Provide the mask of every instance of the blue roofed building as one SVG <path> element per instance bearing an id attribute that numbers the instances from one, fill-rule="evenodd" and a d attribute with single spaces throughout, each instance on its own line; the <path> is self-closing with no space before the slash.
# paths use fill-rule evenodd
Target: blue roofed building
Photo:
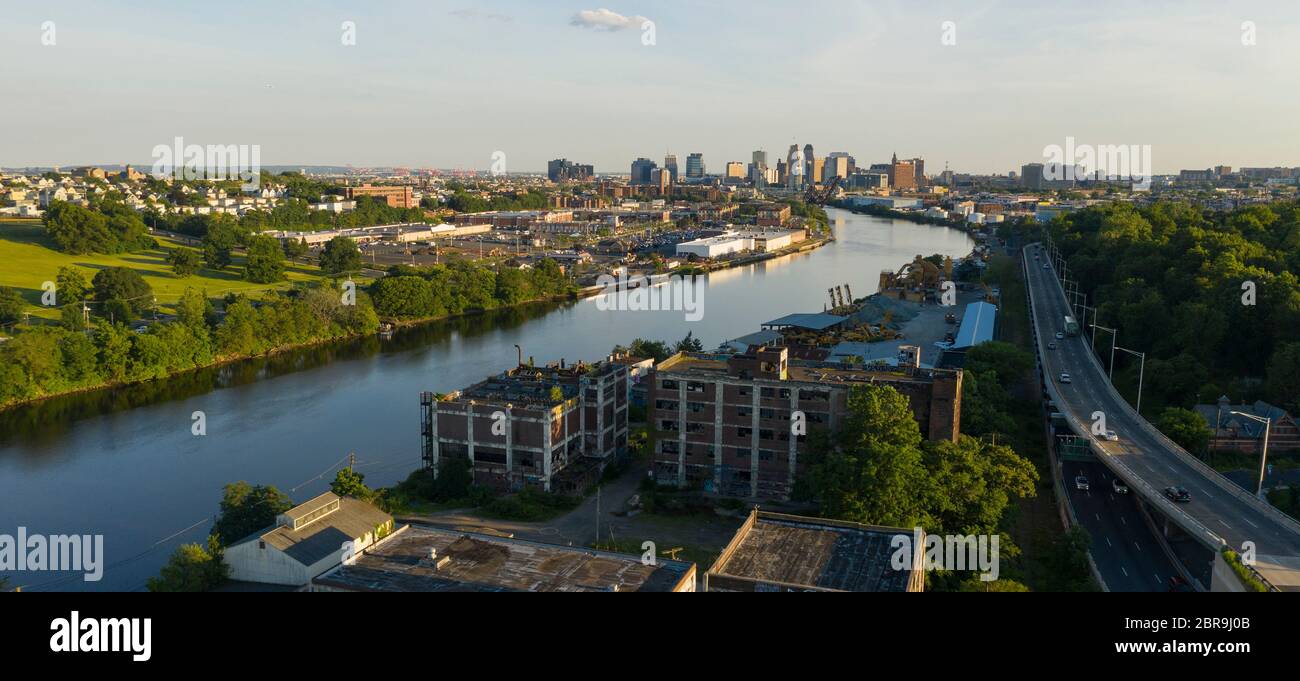
<path id="1" fill-rule="evenodd" d="M 981 301 L 968 304 L 952 348 L 956 350 L 965 350 L 981 343 L 993 340 L 997 313 L 997 308 L 989 303 Z"/>

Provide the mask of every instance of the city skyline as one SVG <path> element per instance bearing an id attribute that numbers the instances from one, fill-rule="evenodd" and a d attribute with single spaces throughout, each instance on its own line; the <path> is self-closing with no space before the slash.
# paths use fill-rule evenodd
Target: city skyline
<path id="1" fill-rule="evenodd" d="M 594 165 L 598 173 L 623 173 L 633 158 L 700 153 L 714 173 L 760 149 L 777 156 L 791 143 L 853 154 L 862 165 L 886 160 L 893 152 L 927 159 L 931 175 L 948 166 L 958 172 L 1002 174 L 1041 160 L 1044 148 L 1074 136 L 1081 144 L 1150 144 L 1157 175 L 1215 166 L 1286 166 L 1300 164 L 1300 146 L 1286 125 L 1300 95 L 1280 87 L 1300 51 L 1300 9 L 1259 3 L 1227 8 L 1197 2 L 1174 26 L 1165 18 L 1170 2 L 1135 8 L 1111 2 L 1103 20 L 1079 10 L 1009 2 L 966 6 L 950 2 L 904 13 L 902 3 L 862 3 L 813 14 L 769 3 L 731 4 L 623 4 L 607 9 L 571 1 L 536 7 L 518 2 L 426 5 L 397 3 L 380 8 L 341 2 L 314 4 L 312 14 L 236 1 L 199 20 L 182 9 L 158 4 L 145 19 L 115 11 L 113 3 L 53 9 L 17 6 L 0 29 L 0 54 L 15 67 L 12 88 L 25 96 L 3 116 L 0 167 L 133 163 L 145 166 L 153 147 L 180 136 L 196 144 L 257 144 L 266 166 L 335 165 L 488 169 L 499 150 L 511 172 L 544 172 L 549 159 L 565 157 Z M 133 59 L 100 63 L 94 58 L 129 44 Z M 1245 106 L 1251 110 L 1252 126 L 1226 126 Z M 356 45 L 341 44 L 343 22 L 353 22 Z M 1245 45 L 1245 22 L 1254 22 L 1254 45 Z M 940 42 L 948 21 L 956 44 Z M 653 21 L 652 45 L 641 26 Z"/>

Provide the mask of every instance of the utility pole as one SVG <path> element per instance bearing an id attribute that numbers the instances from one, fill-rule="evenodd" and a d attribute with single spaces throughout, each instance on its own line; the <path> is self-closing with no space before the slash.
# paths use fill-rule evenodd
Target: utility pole
<path id="1" fill-rule="evenodd" d="M 349 472 L 352 473 L 355 463 L 355 452 L 351 452 L 349 455 Z"/>

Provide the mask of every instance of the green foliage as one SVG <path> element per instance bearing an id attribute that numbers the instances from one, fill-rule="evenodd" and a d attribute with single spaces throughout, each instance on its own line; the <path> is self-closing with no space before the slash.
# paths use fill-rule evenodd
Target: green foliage
<path id="1" fill-rule="evenodd" d="M 202 237 L 202 248 L 206 265 L 211 269 L 219 271 L 229 266 L 232 261 L 232 252 L 240 237 L 238 229 L 229 215 L 217 216 L 225 219 L 213 219 L 207 224 L 205 232 Z"/>
<path id="2" fill-rule="evenodd" d="M 178 277 L 183 278 L 191 276 L 197 272 L 201 264 L 201 259 L 199 255 L 196 251 L 186 248 L 176 248 L 169 252 L 167 261 L 172 268 L 174 274 Z"/>
<path id="3" fill-rule="evenodd" d="M 147 580 L 147 587 L 150 592 L 202 592 L 209 591 L 225 582 L 229 578 L 230 568 L 224 561 L 220 544 L 215 536 L 209 536 L 206 547 L 196 543 L 182 545 L 175 550 L 160 572 L 159 576 Z"/>
<path id="4" fill-rule="evenodd" d="M 1294 388 L 1297 362 L 1295 331 L 1300 323 L 1300 204 L 1291 200 L 1219 213 L 1187 204 L 1162 202 L 1144 207 L 1116 203 L 1077 211 L 1050 223 L 1046 229 L 1069 262 L 1072 273 L 1090 300 L 1102 301 L 1097 314 L 1103 324 L 1120 327 L 1124 346 L 1148 352 L 1149 404 L 1158 410 L 1166 406 L 1191 407 L 1205 383 L 1231 385 L 1240 377 L 1261 377 L 1262 362 L 1270 368 L 1262 389 L 1246 388 L 1240 398 L 1260 397 L 1286 407 L 1296 407 L 1300 396 Z M 1136 383 L 1122 376 L 1123 364 L 1117 364 L 1116 381 Z M 1254 301 L 1242 300 L 1248 288 L 1254 292 Z M 1200 401 L 1211 401 L 1218 396 L 1201 394 Z M 1175 363 L 1162 368 L 1160 362 Z"/>
<path id="5" fill-rule="evenodd" d="M 1169 407 L 1164 410 L 1157 419 L 1155 424 L 1160 431 L 1188 452 L 1202 457 L 1206 452 L 1212 435 L 1210 427 L 1202 416 L 1195 411 L 1174 407 Z"/>
<path id="6" fill-rule="evenodd" d="M 336 236 L 327 243 L 322 252 L 319 263 L 321 270 L 329 274 L 339 274 L 359 271 L 362 266 L 362 257 L 355 241 L 349 238 L 341 236 Z"/>
<path id="7" fill-rule="evenodd" d="M 18 321 L 22 319 L 23 313 L 27 306 L 26 302 L 19 291 L 11 287 L 0 287 L 0 323 L 6 323 Z"/>
<path id="8" fill-rule="evenodd" d="M 118 303 L 115 317 L 120 321 L 129 321 L 129 315 L 140 315 L 154 306 L 152 289 L 138 272 L 128 267 L 111 267 L 97 272 L 92 281 L 95 300 L 104 303 L 114 302 Z"/>
<path id="9" fill-rule="evenodd" d="M 572 286 L 552 259 L 544 259 L 538 266 L 526 271 L 505 268 L 499 273 L 481 265 L 464 261 L 424 268 L 402 266 L 391 269 L 389 275 L 376 281 L 369 289 L 378 313 L 385 317 L 415 319 L 439 317 L 518 304 L 529 300 L 567 294 Z"/>
<path id="10" fill-rule="evenodd" d="M 213 533 L 220 541 L 222 545 L 229 545 L 273 524 L 276 517 L 293 506 L 292 500 L 273 486 L 255 486 L 243 481 L 228 484 L 224 487 L 222 500 L 220 506 L 221 513 L 213 528 Z"/>
<path id="11" fill-rule="evenodd" d="M 1267 584 L 1260 580 L 1252 570 L 1243 565 L 1238 554 L 1228 549 L 1224 549 L 1222 555 L 1229 566 L 1247 590 L 1253 592 L 1269 592 L 1270 590 Z"/>
<path id="12" fill-rule="evenodd" d="M 248 247 L 248 255 L 243 279 L 257 283 L 273 283 L 284 279 L 284 255 L 278 240 L 268 236 L 255 236 L 250 239 Z"/>
<path id="13" fill-rule="evenodd" d="M 374 492 L 364 485 L 364 474 L 357 473 L 350 469 L 340 469 L 331 484 L 331 491 L 340 496 L 346 496 L 363 500 L 369 500 L 374 497 Z"/>
<path id="14" fill-rule="evenodd" d="M 702 342 L 697 338 L 693 337 L 693 331 L 688 331 L 688 334 L 674 346 L 675 352 L 703 352 L 704 348 Z"/>
<path id="15" fill-rule="evenodd" d="M 59 302 L 65 304 L 86 299 L 92 289 L 81 271 L 73 267 L 63 266 L 59 268 L 56 280 Z"/>
<path id="16" fill-rule="evenodd" d="M 796 496 L 818 500 L 823 516 L 870 524 L 906 527 L 919 525 L 932 533 L 973 534 L 999 534 L 999 524 L 1010 504 L 1016 499 L 1034 496 L 1038 475 L 1034 465 L 1007 446 L 990 444 L 966 435 L 956 441 L 923 441 L 908 399 L 889 386 L 855 386 L 849 394 L 846 417 L 839 432 L 817 430 L 808 434 L 808 471 L 799 481 Z"/>
<path id="17" fill-rule="evenodd" d="M 627 354 L 634 357 L 653 359 L 656 363 L 668 358 L 673 352 L 666 343 L 659 341 L 653 341 L 637 338 L 628 346 L 617 345 L 612 349 L 612 353 L 619 354 Z"/>
<path id="18" fill-rule="evenodd" d="M 496 498 L 483 505 L 480 510 L 487 516 L 504 520 L 533 521 L 545 520 L 577 507 L 582 498 L 542 492 L 528 487 L 515 494 Z"/>
<path id="19" fill-rule="evenodd" d="M 967 353 L 964 367 L 966 371 L 981 374 L 993 371 L 999 384 L 1004 388 L 1022 381 L 1034 364 L 1033 356 L 1028 352 L 1013 344 L 1001 341 L 988 341 L 971 348 Z"/>

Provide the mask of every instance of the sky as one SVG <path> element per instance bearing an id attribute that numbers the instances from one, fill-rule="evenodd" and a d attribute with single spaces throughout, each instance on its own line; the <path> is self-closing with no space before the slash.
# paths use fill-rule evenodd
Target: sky
<path id="1" fill-rule="evenodd" d="M 510 172 L 544 170 L 547 160 L 560 157 L 595 165 L 597 172 L 626 172 L 633 158 L 702 153 L 711 173 L 764 148 L 773 164 L 792 143 L 813 145 L 818 156 L 845 150 L 862 166 L 898 156 L 926 158 L 926 172 L 1007 172 L 1043 158 L 1044 147 L 1067 143 L 1149 145 L 1156 174 L 1187 168 L 1300 165 L 1300 87 L 1300 2 L 1106 2 L 761 0 L 583 1 L 228 0 L 220 3 L 101 0 L 43 3 L 0 0 L 0 59 L 5 75 L 0 107 L 0 167 L 152 162 L 153 147 L 182 137 L 186 143 L 259 145 L 263 165 L 338 165 L 488 169 L 500 151 Z"/>

